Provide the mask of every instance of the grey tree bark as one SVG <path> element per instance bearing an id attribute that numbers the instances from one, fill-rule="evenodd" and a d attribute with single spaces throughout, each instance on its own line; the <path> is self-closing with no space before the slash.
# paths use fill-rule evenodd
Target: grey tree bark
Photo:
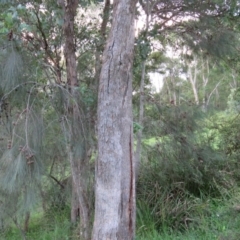
<path id="1" fill-rule="evenodd" d="M 95 214 L 92 238 L 94 240 L 106 239 L 112 240 L 119 239 L 124 240 L 133 239 L 135 230 L 135 168 L 133 154 L 133 139 L 132 116 L 132 70 L 134 39 L 134 20 L 136 0 L 115 0 L 113 6 L 113 20 L 111 29 L 103 55 L 103 62 L 100 76 L 98 100 L 98 158 L 96 162 L 95 205 Z"/>
<path id="2" fill-rule="evenodd" d="M 199 105 L 199 96 L 197 84 L 197 74 L 198 76 L 197 61 L 195 57 L 194 58 L 192 65 L 193 66 L 189 66 L 188 71 L 188 80 L 189 80 L 192 87 L 193 92 L 194 96 L 196 106 L 197 105 Z"/>

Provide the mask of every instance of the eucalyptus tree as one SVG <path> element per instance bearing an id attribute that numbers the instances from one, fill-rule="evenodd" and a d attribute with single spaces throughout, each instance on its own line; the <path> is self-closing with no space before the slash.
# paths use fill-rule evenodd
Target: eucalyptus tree
<path id="1" fill-rule="evenodd" d="M 229 96 L 231 87 L 230 83 L 231 83 L 233 79 L 232 74 L 232 70 L 228 63 L 226 66 L 226 61 L 221 59 L 217 60 L 217 59 L 210 56 L 199 55 L 194 55 L 189 59 L 185 59 L 185 65 L 187 70 L 186 79 L 190 83 L 194 99 L 195 104 L 202 106 L 203 110 L 206 110 L 210 107 L 216 107 L 222 109 L 227 108 L 227 97 Z"/>
<path id="2" fill-rule="evenodd" d="M 206 87 L 211 85 L 208 76 L 208 68 L 207 59 L 212 59 L 212 64 L 216 61 L 222 60 L 230 63 L 233 59 L 237 60 L 239 41 L 239 31 L 237 27 L 239 11 L 239 1 L 232 0 L 226 1 L 186 1 L 182 0 L 178 1 L 160 1 L 156 0 L 148 1 L 139 1 L 145 12 L 149 9 L 153 20 L 149 28 L 149 35 L 152 36 L 152 40 L 159 42 L 159 46 L 169 46 L 172 50 L 172 55 L 180 55 L 179 57 L 186 61 L 188 66 L 188 79 L 191 84 L 196 104 L 206 101 L 205 104 L 209 101 L 198 94 L 198 89 L 199 81 L 197 75 L 202 75 L 202 86 L 203 92 Z M 195 56 L 200 55 L 198 62 L 190 61 L 193 55 Z M 214 92 L 217 92 L 220 83 L 213 86 Z M 184 49 L 188 49 L 189 54 L 180 54 Z M 186 66 L 182 66 L 183 70 L 186 71 Z"/>
<path id="3" fill-rule="evenodd" d="M 133 154 L 132 104 L 132 70 L 134 39 L 134 18 L 136 3 L 138 1 L 130 0 L 119 0 L 114 3 L 112 24 L 103 55 L 103 61 L 100 78 L 98 104 L 98 158 L 96 164 L 96 183 L 95 214 L 92 239 L 133 239 L 135 231 L 135 168 Z"/>
<path id="4" fill-rule="evenodd" d="M 213 56 L 218 58 L 226 58 L 232 57 L 237 54 L 236 44 L 239 44 L 236 22 L 238 22 L 239 8 L 239 1 L 234 0 L 224 1 L 219 0 L 207 1 L 195 1 L 181 0 L 177 1 L 157 0 L 140 0 L 139 2 L 143 9 L 146 15 L 150 15 L 152 20 L 151 24 L 149 26 L 149 35 L 155 46 L 163 52 L 166 51 L 166 47 L 169 46 L 172 48 L 172 54 L 177 53 L 184 48 L 190 49 L 191 53 L 200 54 L 204 58 L 207 56 Z"/>
<path id="5" fill-rule="evenodd" d="M 138 125 L 140 126 L 137 132 L 137 142 L 136 149 L 134 155 L 135 158 L 136 180 L 137 181 L 138 174 L 140 165 L 141 153 L 141 145 L 143 129 L 142 127 L 144 114 L 144 103 L 145 105 L 144 96 L 145 81 L 146 75 L 146 69 L 147 59 L 150 52 L 150 43 L 148 35 L 148 31 L 150 18 L 149 11 L 150 13 L 150 6 L 148 1 L 147 3 L 147 7 L 145 24 L 145 28 L 142 33 L 138 38 L 138 46 L 140 55 L 141 63 L 139 64 L 141 69 L 140 84 L 139 93 L 140 91 L 139 102 L 139 108 Z"/>
<path id="6" fill-rule="evenodd" d="M 11 48 L 2 48 L 1 62 L 3 71 L 1 84 L 2 88 L 2 105 L 10 137 L 9 142 L 9 149 L 4 149 L 2 160 L 4 172 L 0 175 L 5 179 L 2 184 L 9 180 L 9 175 L 15 170 L 13 175 L 22 177 L 21 181 L 14 181 L 22 193 L 27 193 L 28 186 L 24 179 L 25 173 L 29 182 L 37 184 L 43 171 L 40 157 L 43 152 L 42 143 L 42 122 L 48 114 L 54 113 L 54 122 L 58 122 L 57 133 L 61 128 L 62 134 L 55 135 L 62 139 L 64 153 L 70 161 L 73 181 L 73 198 L 72 221 L 76 216 L 76 207 L 80 205 L 81 223 L 80 235 L 86 239 L 90 238 L 90 215 L 89 187 L 93 182 L 93 176 L 89 164 L 95 136 L 94 130 L 96 119 L 96 89 L 98 89 L 98 158 L 96 162 L 96 186 L 95 217 L 92 239 L 130 239 L 134 238 L 135 218 L 135 165 L 133 156 L 132 101 L 132 69 L 134 38 L 134 30 L 133 25 L 136 0 L 116 0 L 113 5 L 112 24 L 110 32 L 107 38 L 110 9 L 110 0 L 105 2 L 102 25 L 93 28 L 90 22 L 82 27 L 82 22 L 77 22 L 76 17 L 78 9 L 89 1 L 50 1 L 12 1 L 13 7 L 5 1 L 5 11 L 1 15 L 5 21 L 5 28 L 0 30 L 5 39 L 5 44 Z M 163 45 L 167 42 L 171 44 L 176 36 L 195 51 L 201 50 L 209 54 L 221 56 L 228 56 L 234 51 L 234 47 L 217 49 L 218 44 L 222 43 L 222 39 L 231 38 L 236 40 L 233 30 L 224 32 L 227 27 L 222 19 L 222 15 L 235 19 L 237 12 L 233 1 L 164 1 L 139 1 L 146 13 L 155 20 L 155 24 L 151 24 L 147 28 L 152 39 L 160 41 Z M 16 121 L 9 121 L 9 109 L 10 95 L 15 101 L 15 106 L 21 108 L 20 115 L 16 116 Z M 33 59 L 27 62 L 30 67 L 26 70 L 21 63 L 23 59 Z M 143 64 L 141 93 L 143 88 L 144 72 L 146 61 L 146 55 Z M 104 52 L 102 52 L 106 37 L 107 41 Z M 11 56 L 14 60 L 13 64 L 7 56 Z M 190 21 L 181 21 L 187 17 Z M 35 170 L 39 174 L 32 174 Z M 143 118 L 140 114 L 140 123 Z M 13 183 L 13 179 L 7 183 Z"/>

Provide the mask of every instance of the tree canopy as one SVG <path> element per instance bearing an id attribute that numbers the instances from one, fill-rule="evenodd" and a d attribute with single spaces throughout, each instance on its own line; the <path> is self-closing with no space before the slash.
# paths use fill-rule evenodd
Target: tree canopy
<path id="1" fill-rule="evenodd" d="M 238 123 L 239 105 L 239 59 L 240 43 L 239 26 L 240 2 L 236 0 L 209 0 L 205 1 L 185 0 L 170 1 L 151 0 L 81 1 L 46 0 L 32 1 L 15 0 L 9 1 L 0 0 L 0 8 L 0 204 L 0 217 L 6 226 L 16 225 L 23 239 L 27 239 L 30 216 L 38 211 L 45 213 L 63 209 L 71 215 L 70 220 L 78 238 L 89 239 L 133 239 L 135 235 L 135 214 L 137 218 L 137 234 L 142 231 L 139 225 L 141 205 L 149 210 L 158 230 L 168 221 L 171 229 L 188 228 L 197 211 L 193 202 L 199 197 L 220 198 L 233 187 L 239 185 L 238 163 L 239 149 Z M 178 199 L 180 207 L 171 212 L 176 204 L 172 199 Z M 134 29 L 134 21 L 139 23 L 139 30 Z M 135 201 L 139 206 L 137 213 Z"/>

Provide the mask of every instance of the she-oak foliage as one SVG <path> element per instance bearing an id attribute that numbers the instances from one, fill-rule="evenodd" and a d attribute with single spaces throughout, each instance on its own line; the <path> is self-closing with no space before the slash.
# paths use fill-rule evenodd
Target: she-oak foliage
<path id="1" fill-rule="evenodd" d="M 81 131 L 76 127 L 83 122 L 78 122 L 72 130 L 70 126 L 74 123 L 75 119 L 69 117 L 72 105 L 76 100 L 66 84 L 66 64 L 62 58 L 62 11 L 55 1 L 32 1 L 33 8 L 28 11 L 19 7 L 20 1 L 11 1 L 17 4 L 16 11 L 8 5 L 9 1 L 0 1 L 4 8 L 10 12 L 19 14 L 17 18 L 9 18 L 11 15 L 4 15 L 6 22 L 1 31 L 1 42 L 3 46 L 0 57 L 1 71 L 1 137 L 1 171 L 0 175 L 1 189 L 1 199 L 12 199 L 1 206 L 2 213 L 11 206 L 15 206 L 11 213 L 5 211 L 5 216 L 16 216 L 29 209 L 33 202 L 36 191 L 41 192 L 41 175 L 55 174 L 55 178 L 61 183 L 69 172 L 69 165 L 61 159 L 66 157 L 69 135 L 74 130 L 74 140 L 73 151 L 76 157 L 82 156 L 86 149 L 82 141 Z M 196 137 L 197 133 L 197 125 L 195 121 L 195 109 L 191 110 L 186 106 L 174 106 L 163 103 L 155 108 L 156 112 L 151 110 L 153 102 L 146 107 L 147 116 L 144 128 L 145 136 L 159 136 L 161 141 L 148 151 L 146 167 L 142 169 L 139 185 L 140 196 L 148 197 L 147 202 L 152 196 L 152 189 L 157 190 L 156 181 L 163 184 L 171 181 L 171 192 L 162 200 L 166 205 L 168 197 L 183 196 L 181 184 L 174 188 L 175 184 L 183 180 L 185 189 L 189 193 L 199 196 L 201 191 L 210 191 L 220 194 L 216 185 L 212 184 L 208 175 L 215 176 L 219 184 L 226 183 L 221 181 L 222 171 L 218 175 L 210 170 L 215 163 L 220 165 L 218 170 L 222 170 L 222 155 L 215 154 L 213 149 Z M 229 19 L 235 18 L 239 12 L 235 9 L 239 6 L 231 0 L 227 5 L 216 8 L 221 1 L 161 1 L 153 5 L 152 13 L 160 19 L 170 20 L 168 15 L 163 11 L 181 16 L 196 14 L 202 15 L 201 21 L 191 21 L 162 28 L 161 22 L 152 28 L 150 32 L 155 39 L 165 38 L 161 35 L 170 31 L 181 39 L 197 52 L 202 50 L 211 55 L 221 57 L 230 57 L 234 56 L 235 45 L 225 48 L 230 39 L 238 42 L 232 31 L 235 26 L 228 31 L 215 31 L 216 24 L 227 11 Z M 84 135 L 90 147 L 87 152 L 92 162 L 86 162 L 87 168 L 91 170 L 88 182 L 90 195 L 92 194 L 93 168 L 95 145 L 95 133 L 94 124 L 96 120 L 96 99 L 94 89 L 89 82 L 94 83 L 94 75 L 91 71 L 95 64 L 86 64 L 87 61 L 91 62 L 95 57 L 93 50 L 96 46 L 94 41 L 87 41 L 97 36 L 95 29 L 89 29 L 90 25 L 83 27 L 80 34 L 75 27 L 77 39 L 77 49 L 83 49 L 78 58 L 78 76 L 82 81 L 79 86 L 74 87 L 82 97 L 78 101 L 79 111 L 84 117 L 89 126 L 85 129 L 92 130 Z M 147 58 L 150 47 L 144 45 L 140 52 L 141 58 Z M 56 19 L 50 14 L 39 9 L 40 3 L 46 4 L 47 8 L 52 10 Z M 158 205 L 150 204 L 158 215 L 165 216 Z M 49 146 L 61 149 L 63 153 L 56 156 L 56 152 L 48 149 Z M 174 42 L 174 37 L 170 39 L 166 33 L 166 42 Z M 55 146 L 51 135 L 59 139 Z M 208 15 L 206 9 L 215 13 L 214 16 Z M 230 139 L 228 149 L 233 150 L 232 143 Z M 231 24 L 230 20 L 217 26 Z M 141 127 L 135 124 L 136 131 Z M 165 170 L 159 175 L 159 169 Z M 81 1 L 82 5 L 89 1 Z M 144 7 L 145 1 L 140 1 Z M 11 29 L 14 35 L 12 40 Z M 158 116 L 158 120 L 152 121 Z M 84 59 L 88 60 L 82 63 Z"/>

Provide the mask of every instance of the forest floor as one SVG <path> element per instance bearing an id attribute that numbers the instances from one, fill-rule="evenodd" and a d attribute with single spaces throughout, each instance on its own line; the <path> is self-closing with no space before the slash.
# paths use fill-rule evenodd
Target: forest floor
<path id="1" fill-rule="evenodd" d="M 230 197 L 223 200 L 215 199 L 209 199 L 208 202 L 209 202 L 207 214 L 205 213 L 196 217 L 196 219 L 190 219 L 189 224 L 186 229 L 181 231 L 177 230 L 174 230 L 168 226 L 164 227 L 161 229 L 156 229 L 153 222 L 152 223 L 148 222 L 145 226 L 138 226 L 137 232 L 137 236 L 136 240 L 240 240 L 240 192 L 238 192 Z"/>
<path id="2" fill-rule="evenodd" d="M 136 240 L 212 240 L 240 240 L 240 192 L 232 196 L 223 200 L 215 199 L 209 199 L 210 210 L 207 214 L 205 213 L 195 219 L 191 219 L 186 229 L 182 230 L 183 231 L 173 229 L 168 226 L 157 229 L 154 222 L 148 219 L 141 219 L 141 221 L 137 220 L 137 235 Z M 68 213 L 55 214 L 52 216 L 45 216 L 40 212 L 33 214 L 30 220 L 29 230 L 26 236 L 27 240 L 77 240 L 77 231 L 72 229 L 69 220 Z M 0 240 L 19 240 L 24 239 L 19 229 L 15 226 L 11 225 L 8 229 L 0 232 Z"/>

